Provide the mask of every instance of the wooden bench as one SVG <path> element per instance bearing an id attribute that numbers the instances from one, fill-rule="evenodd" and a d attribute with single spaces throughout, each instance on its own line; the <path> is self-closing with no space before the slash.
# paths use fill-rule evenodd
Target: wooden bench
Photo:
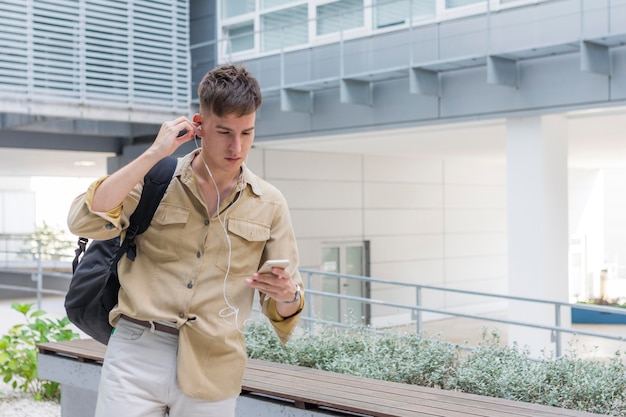
<path id="1" fill-rule="evenodd" d="M 600 415 L 489 397 L 399 383 L 374 380 L 303 367 L 249 359 L 245 374 L 237 411 L 237 416 L 286 416 L 355 415 L 386 417 L 464 417 L 468 416 L 479 417 L 588 417 Z M 105 346 L 93 340 L 86 339 L 63 342 L 44 343 L 39 345 L 39 378 L 60 382 L 62 386 L 62 417 L 85 417 L 93 415 L 97 382 L 94 387 L 94 370 L 98 375 L 104 356 Z M 90 408 L 78 407 L 77 402 L 90 402 Z M 86 396 L 86 390 L 92 393 Z"/>

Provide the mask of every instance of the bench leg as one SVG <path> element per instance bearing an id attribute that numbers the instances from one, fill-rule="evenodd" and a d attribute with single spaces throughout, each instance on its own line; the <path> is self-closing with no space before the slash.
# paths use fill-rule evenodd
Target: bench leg
<path id="1" fill-rule="evenodd" d="M 97 397 L 97 392 L 94 391 L 71 386 L 66 384 L 61 384 L 61 417 L 93 417 L 95 414 L 95 409 Z"/>

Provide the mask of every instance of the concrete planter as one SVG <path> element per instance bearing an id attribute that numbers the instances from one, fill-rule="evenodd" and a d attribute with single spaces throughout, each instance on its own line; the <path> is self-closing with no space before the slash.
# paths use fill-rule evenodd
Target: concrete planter
<path id="1" fill-rule="evenodd" d="M 618 314 L 607 312 L 594 311 L 580 308 L 572 307 L 571 312 L 571 317 L 572 323 L 587 324 L 626 324 L 626 315 Z"/>

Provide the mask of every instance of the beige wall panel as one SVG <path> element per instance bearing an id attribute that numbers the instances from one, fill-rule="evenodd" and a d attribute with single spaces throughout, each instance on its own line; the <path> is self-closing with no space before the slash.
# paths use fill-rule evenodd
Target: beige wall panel
<path id="1" fill-rule="evenodd" d="M 502 279 L 506 278 L 508 272 L 507 267 L 507 259 L 506 255 L 497 255 L 493 256 L 472 257 L 462 258 L 445 259 L 445 273 L 446 283 L 455 285 L 459 283 L 472 282 L 476 280 L 491 279 Z"/>
<path id="2" fill-rule="evenodd" d="M 438 160 L 417 160 L 413 158 L 366 155 L 364 158 L 364 180 L 368 182 L 386 182 L 436 184 L 441 184 L 442 180 L 442 161 Z"/>
<path id="3" fill-rule="evenodd" d="M 362 235 L 362 213 L 358 210 L 291 210 L 291 215 L 295 233 L 297 237 L 304 238 L 316 238 L 330 240 L 351 239 L 355 239 L 359 240 Z"/>
<path id="4" fill-rule="evenodd" d="M 506 255 L 508 246 L 507 233 L 473 233 L 471 234 L 462 234 L 446 235 L 445 240 L 445 253 L 447 258 L 462 257 L 481 257 L 487 255 Z"/>
<path id="5" fill-rule="evenodd" d="M 470 185 L 446 185 L 444 192 L 445 204 L 445 208 L 459 208 L 506 209 L 506 186 L 490 185 L 485 186 L 479 185 L 474 186 Z"/>
<path id="6" fill-rule="evenodd" d="M 461 160 L 446 160 L 444 164 L 444 180 L 446 184 L 465 184 L 488 185 L 506 185 L 506 165 L 497 163 L 486 163 L 477 161 Z"/>
<path id="7" fill-rule="evenodd" d="M 443 222 L 441 210 L 420 210 L 391 209 L 387 210 L 366 210 L 364 213 L 364 231 L 366 237 L 381 236 L 419 234 L 441 234 L 443 231 Z"/>
<path id="8" fill-rule="evenodd" d="M 300 267 L 302 268 L 319 270 L 321 263 L 321 240 L 317 238 L 300 238 L 297 234 L 296 237 L 298 243 L 298 247 L 300 258 Z"/>
<path id="9" fill-rule="evenodd" d="M 362 161 L 361 156 L 355 155 L 310 152 L 292 151 L 267 150 L 265 156 L 265 178 L 270 180 L 277 179 L 287 179 L 349 181 L 360 181 L 362 177 Z"/>
<path id="10" fill-rule="evenodd" d="M 265 177 L 264 166 L 264 151 L 258 149 L 252 148 L 248 154 L 248 157 L 246 161 L 246 166 L 250 169 L 256 174 L 262 177 Z"/>
<path id="11" fill-rule="evenodd" d="M 441 208 L 443 195 L 441 185 L 435 185 L 407 184 L 389 183 L 366 183 L 364 187 L 364 206 L 366 209 L 387 208 Z"/>
<path id="12" fill-rule="evenodd" d="M 454 288 L 461 290 L 498 294 L 506 294 L 507 290 L 507 281 L 504 277 L 503 279 L 474 280 L 463 285 L 455 285 Z M 446 307 L 453 308 L 463 306 L 479 305 L 497 303 L 502 301 L 501 299 L 497 298 L 464 294 L 460 293 L 450 292 L 445 295 L 446 303 Z"/>
<path id="13" fill-rule="evenodd" d="M 436 286 L 443 285 L 444 275 L 443 263 L 442 260 L 424 260 L 420 261 L 414 261 L 383 263 L 373 263 L 371 267 L 371 277 L 381 279 L 384 277 L 390 281 L 414 284 L 429 285 L 434 285 Z"/>
<path id="14" fill-rule="evenodd" d="M 444 223 L 445 233 L 452 233 L 483 232 L 505 232 L 507 228 L 507 214 L 506 210 L 500 209 L 451 209 L 445 210 Z"/>
<path id="15" fill-rule="evenodd" d="M 426 260 L 441 259 L 443 255 L 443 237 L 440 235 L 423 235 L 419 236 L 409 236 L 379 237 L 371 239 L 371 260 L 373 264 L 381 262 L 403 262 L 421 260 Z"/>
<path id="16" fill-rule="evenodd" d="M 360 209 L 362 205 L 362 188 L 361 183 L 357 182 L 321 181 L 303 181 L 281 180 L 275 180 L 271 183 L 276 186 L 285 196 L 291 209 L 298 209 L 302 208 L 307 209 L 326 209 L 330 208 L 343 209 Z"/>

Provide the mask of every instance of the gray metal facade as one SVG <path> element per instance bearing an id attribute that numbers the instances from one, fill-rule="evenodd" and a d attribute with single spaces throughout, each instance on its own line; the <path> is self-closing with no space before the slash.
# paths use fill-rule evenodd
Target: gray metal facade
<path id="1" fill-rule="evenodd" d="M 257 141 L 422 125 L 533 114 L 545 114 L 579 109 L 626 105 L 626 0 L 553 0 L 489 13 L 433 23 L 313 48 L 288 52 L 246 61 L 263 85 L 265 102 L 258 125 Z"/>
<path id="2" fill-rule="evenodd" d="M 265 94 L 257 125 L 257 141 L 422 125 L 622 105 L 626 104 L 626 0 L 548 0 L 476 15 L 390 30 L 359 38 L 277 53 L 242 61 L 258 76 Z M 116 152 L 121 155 L 126 147 L 151 141 L 163 120 L 193 112 L 196 84 L 205 72 L 219 62 L 215 40 L 217 33 L 215 2 L 199 0 L 118 1 L 74 0 L 48 1 L 40 0 L 0 1 L 0 147 L 38 148 Z"/>
<path id="3" fill-rule="evenodd" d="M 15 1 L 0 1 L 0 113 L 0 146 L 118 152 L 138 138 L 151 137 L 163 119 L 189 112 L 190 100 L 189 5 L 188 0 L 142 0 L 120 1 L 82 0 L 19 0 Z"/>

